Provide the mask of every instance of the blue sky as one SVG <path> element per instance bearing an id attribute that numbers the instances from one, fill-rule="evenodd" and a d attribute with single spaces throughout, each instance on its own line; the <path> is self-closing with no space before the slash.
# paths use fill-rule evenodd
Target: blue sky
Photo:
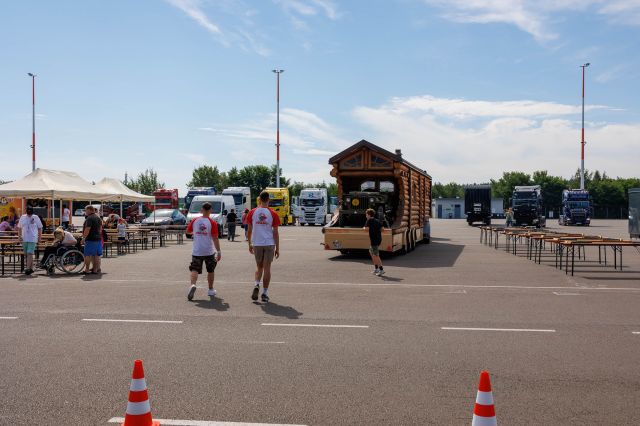
<path id="1" fill-rule="evenodd" d="M 37 74 L 37 138 L 39 167 L 72 170 L 93 181 L 105 176 L 121 178 L 153 166 L 168 186 L 183 190 L 193 168 L 202 163 L 222 168 L 275 162 L 275 76 L 270 69 L 285 68 L 281 81 L 281 122 L 282 166 L 287 177 L 311 182 L 329 179 L 328 157 L 363 138 L 389 149 L 401 148 L 407 158 L 428 170 L 436 181 L 477 182 L 500 176 L 503 170 L 545 170 L 569 177 L 579 166 L 581 63 L 591 62 L 587 72 L 587 168 L 605 170 L 611 176 L 638 176 L 640 155 L 640 0 L 583 1 L 467 0 L 263 0 L 13 1 L 0 1 L 0 143 L 4 157 L 0 179 L 14 179 L 30 172 L 31 86 L 27 71 Z"/>

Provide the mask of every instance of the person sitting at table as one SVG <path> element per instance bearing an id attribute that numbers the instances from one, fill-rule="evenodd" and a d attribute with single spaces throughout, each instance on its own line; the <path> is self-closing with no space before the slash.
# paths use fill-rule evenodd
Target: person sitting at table
<path id="1" fill-rule="evenodd" d="M 73 235 L 73 234 L 65 230 L 61 227 L 58 227 L 54 232 L 54 240 L 52 245 L 46 247 L 43 256 L 44 261 L 42 262 L 42 266 L 46 268 L 48 274 L 52 274 L 55 266 L 53 262 L 56 256 L 62 255 L 66 249 L 77 245 L 78 243 L 77 239 Z"/>
<path id="2" fill-rule="evenodd" d="M 0 233 L 3 233 L 7 231 L 12 231 L 13 229 L 8 220 L 9 220 L 8 216 L 3 216 L 0 222 Z"/>

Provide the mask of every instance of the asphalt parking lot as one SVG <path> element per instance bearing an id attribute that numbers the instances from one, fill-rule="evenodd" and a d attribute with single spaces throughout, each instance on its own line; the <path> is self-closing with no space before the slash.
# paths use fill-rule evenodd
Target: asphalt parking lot
<path id="1" fill-rule="evenodd" d="M 290 227 L 281 229 L 281 258 L 275 262 L 270 304 L 251 302 L 253 260 L 244 242 L 222 242 L 223 258 L 216 272 L 217 298 L 210 302 L 202 281 L 193 303 L 186 300 L 191 242 L 104 260 L 102 277 L 18 276 L 0 278 L 0 425 L 106 425 L 124 415 L 133 360 L 143 358 L 154 418 L 175 420 L 172 424 L 223 425 L 227 422 L 310 425 L 468 425 L 471 420 L 479 372 L 486 368 L 491 374 L 498 423 L 513 425 L 640 425 L 640 370 L 638 366 L 640 343 L 640 252 L 626 248 L 623 271 L 599 265 L 590 252 L 573 277 L 546 261 L 540 264 L 479 243 L 479 231 L 458 220 L 433 220 L 433 242 L 407 255 L 384 259 L 387 276 L 373 277 L 369 259 L 322 250 L 320 228 Z M 625 221 L 596 221 L 585 232 L 624 238 Z"/>

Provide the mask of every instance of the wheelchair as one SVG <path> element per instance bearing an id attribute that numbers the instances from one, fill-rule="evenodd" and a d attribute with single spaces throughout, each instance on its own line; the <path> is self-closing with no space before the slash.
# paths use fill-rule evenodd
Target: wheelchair
<path id="1" fill-rule="evenodd" d="M 48 254 L 39 264 L 39 268 L 46 270 L 47 275 L 52 275 L 56 269 L 67 274 L 74 274 L 82 272 L 84 269 L 84 256 L 77 246 L 66 247 L 64 246 L 60 246 L 56 248 L 55 253 Z"/>

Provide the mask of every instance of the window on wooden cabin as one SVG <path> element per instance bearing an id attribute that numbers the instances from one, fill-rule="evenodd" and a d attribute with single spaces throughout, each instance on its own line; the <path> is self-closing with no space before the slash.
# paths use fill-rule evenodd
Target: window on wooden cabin
<path id="1" fill-rule="evenodd" d="M 393 167 L 392 162 L 388 159 L 384 157 L 378 155 L 372 152 L 370 155 L 370 168 L 387 169 L 391 168 Z"/>
<path id="2" fill-rule="evenodd" d="M 341 162 L 340 167 L 344 169 L 359 169 L 363 167 L 363 160 L 362 155 L 363 154 L 359 153 L 355 155 L 346 159 Z"/>
<path id="3" fill-rule="evenodd" d="M 395 186 L 393 182 L 387 181 L 381 181 L 379 184 L 380 192 L 388 192 L 393 193 L 395 189 Z"/>

